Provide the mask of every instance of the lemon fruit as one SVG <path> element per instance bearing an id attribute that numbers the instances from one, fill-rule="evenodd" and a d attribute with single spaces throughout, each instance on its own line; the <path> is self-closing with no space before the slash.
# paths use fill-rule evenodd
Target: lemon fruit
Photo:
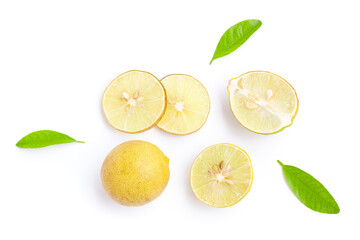
<path id="1" fill-rule="evenodd" d="M 188 75 L 178 74 L 172 74 L 174 75 L 169 75 L 162 79 L 161 82 L 165 88 L 167 97 L 167 107 L 164 115 L 157 125 L 158 127 L 167 132 L 179 135 L 184 135 L 192 133 L 200 129 L 206 121 L 210 110 L 210 101 L 209 96 L 204 86 L 194 78 Z"/>
<path id="2" fill-rule="evenodd" d="M 168 182 L 170 173 L 169 170 L 169 160 L 158 147 L 148 142 L 136 140 L 123 143 L 114 148 L 107 156 L 103 164 L 101 171 L 101 176 L 103 187 L 113 200 L 123 205 L 130 206 L 139 206 L 148 203 L 158 197 L 164 190 Z"/>
<path id="3" fill-rule="evenodd" d="M 226 143 L 210 146 L 201 152 L 192 165 L 190 178 L 192 190 L 198 199 L 207 204 L 214 207 L 226 207 L 234 205 L 244 198 L 251 188 L 253 180 L 253 171 L 250 159 L 246 152 L 240 148 L 231 144 Z"/>
<path id="4" fill-rule="evenodd" d="M 113 127 L 121 131 L 131 133 L 141 132 L 154 126 L 160 119 L 165 111 L 166 103 L 166 97 L 165 90 L 162 85 L 156 77 L 149 73 L 142 71 L 133 70 L 123 74 L 114 79 L 106 89 L 103 95 L 102 105 L 106 118 Z"/>
<path id="5" fill-rule="evenodd" d="M 293 87 L 286 81 L 282 78 L 272 73 L 263 71 L 252 71 L 244 74 L 229 81 L 228 90 L 230 105 L 232 111 L 236 119 L 246 128 L 254 132 L 262 134 L 270 134 L 278 132 L 291 125 L 292 124 L 298 110 L 298 100 L 297 95 Z"/>

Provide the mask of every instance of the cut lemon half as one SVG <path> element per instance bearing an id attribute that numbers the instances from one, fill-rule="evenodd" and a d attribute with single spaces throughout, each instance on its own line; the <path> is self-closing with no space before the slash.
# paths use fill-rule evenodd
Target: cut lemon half
<path id="1" fill-rule="evenodd" d="M 114 79 L 106 89 L 103 95 L 102 105 L 106 118 L 113 127 L 123 132 L 134 133 L 143 131 L 155 125 L 161 119 L 166 107 L 166 97 L 165 90 L 159 80 L 151 74 L 143 71 L 134 70 L 126 72 Z"/>
<path id="2" fill-rule="evenodd" d="M 229 81 L 228 90 L 230 105 L 232 111 L 236 119 L 246 128 L 254 132 L 262 134 L 270 134 L 278 132 L 291 125 L 296 115 L 298 108 L 298 100 L 297 95 L 294 89 L 289 83 L 279 76 L 269 72 L 259 71 L 255 71 L 246 73 Z"/>
<path id="3" fill-rule="evenodd" d="M 169 75 L 162 79 L 161 82 L 166 90 L 167 100 L 167 107 L 164 115 L 157 125 L 158 127 L 167 132 L 180 135 L 184 135 L 192 133 L 200 129 L 206 121 L 210 110 L 210 101 L 209 96 L 204 86 L 194 78 L 188 75 L 178 74 Z"/>
<path id="4" fill-rule="evenodd" d="M 207 204 L 214 207 L 226 207 L 234 205 L 244 198 L 251 188 L 253 180 L 253 171 L 250 159 L 246 152 L 240 148 L 231 144 L 225 143 L 211 146 L 201 152 L 192 165 L 190 178 L 192 190 L 198 199 Z"/>

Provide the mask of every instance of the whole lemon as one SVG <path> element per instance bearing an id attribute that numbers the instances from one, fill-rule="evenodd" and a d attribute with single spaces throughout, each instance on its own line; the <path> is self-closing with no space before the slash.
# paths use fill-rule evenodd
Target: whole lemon
<path id="1" fill-rule="evenodd" d="M 158 147 L 146 141 L 135 140 L 122 143 L 113 149 L 108 155 L 104 161 L 101 171 L 102 184 L 107 193 L 117 202 L 123 205 L 130 206 L 138 206 L 146 204 L 158 197 L 164 190 L 168 182 L 170 173 L 169 168 L 169 160 Z"/>

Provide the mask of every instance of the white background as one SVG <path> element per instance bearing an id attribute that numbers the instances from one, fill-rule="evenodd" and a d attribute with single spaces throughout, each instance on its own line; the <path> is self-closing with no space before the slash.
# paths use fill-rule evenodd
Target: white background
<path id="1" fill-rule="evenodd" d="M 273 0 L 229 1 L 134 1 L 32 1 L 0 0 L 0 104 L 1 108 L 0 141 L 0 239 L 187 239 L 326 239 L 359 239 L 359 122 L 359 97 L 360 93 L 359 64 L 360 44 L 358 1 L 277 1 Z M 172 73 L 184 73 L 194 76 L 208 89 L 212 105 L 208 120 L 201 130 L 188 136 L 175 136 L 155 128 L 139 134 L 127 134 L 114 130 L 105 120 L 101 107 L 102 92 L 117 75 L 132 69 L 149 71 L 159 78 Z M 132 208 L 116 204 L 105 194 L 100 181 L 100 168 L 107 153 L 118 144 L 131 139 L 146 140 L 158 146 L 169 157 L 171 174 L 168 186 L 159 198 L 145 206 Z M 297 91 L 301 106 L 293 125 L 282 132 L 267 136 L 255 134 L 245 129 L 236 121 L 229 108 L 226 88 L 228 80 L 250 70 L 265 70 L 273 72 L 287 79 Z M 212 208 L 197 200 L 189 185 L 190 167 L 196 156 L 206 147 L 221 142 L 233 143 L 246 150 L 251 157 L 254 169 L 254 183 L 249 193 L 239 204 L 223 209 Z M 300 167 L 314 176 L 326 186 L 342 209 L 339 215 L 328 215 L 311 211 L 299 202 L 286 185 L 277 158 L 284 163 Z M 250 18 L 262 19 L 263 25 L 245 44 L 232 54 L 208 65 L 218 41 L 227 28 L 238 22 Z M 54 146 L 41 149 L 18 149 L 14 144 L 26 134 L 39 129 L 50 129 L 60 131 L 86 143 Z"/>

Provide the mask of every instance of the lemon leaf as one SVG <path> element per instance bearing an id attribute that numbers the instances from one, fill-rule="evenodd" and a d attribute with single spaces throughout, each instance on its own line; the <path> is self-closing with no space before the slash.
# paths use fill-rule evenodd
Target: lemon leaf
<path id="1" fill-rule="evenodd" d="M 22 138 L 21 140 L 17 142 L 16 146 L 20 148 L 40 148 L 52 145 L 68 143 L 76 142 L 81 143 L 85 143 L 81 141 L 78 141 L 62 133 L 50 130 L 40 130 L 31 133 Z"/>
<path id="2" fill-rule="evenodd" d="M 262 24 L 261 20 L 253 19 L 248 19 L 250 20 L 245 20 L 238 23 L 229 28 L 222 36 L 217 46 L 210 64 L 216 59 L 227 55 L 231 53 L 241 46 L 241 45 L 247 41 L 249 37 L 259 29 Z"/>
<path id="3" fill-rule="evenodd" d="M 313 210 L 318 212 L 332 214 L 336 214 L 340 212 L 340 208 L 335 200 L 326 188 L 317 180 L 312 176 L 304 171 L 296 167 L 288 165 L 284 165 L 279 159 L 278 162 L 282 167 L 284 176 L 287 183 L 292 191 L 299 200 L 307 207 Z"/>

